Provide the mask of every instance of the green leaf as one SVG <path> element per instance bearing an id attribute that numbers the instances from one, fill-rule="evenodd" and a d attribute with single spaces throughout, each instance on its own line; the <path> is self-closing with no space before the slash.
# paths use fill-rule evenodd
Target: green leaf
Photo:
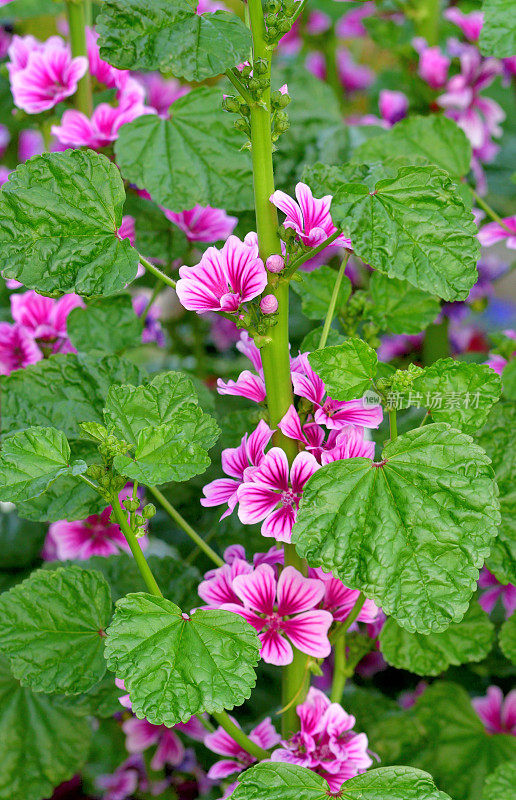
<path id="1" fill-rule="evenodd" d="M 71 521 L 84 519 L 91 514 L 100 513 L 105 507 L 105 502 L 96 491 L 91 488 L 77 476 L 69 475 L 62 475 L 43 494 L 36 498 L 17 504 L 17 510 L 20 517 L 26 520 L 52 523 L 63 519 Z"/>
<path id="2" fill-rule="evenodd" d="M 308 333 L 304 338 L 301 344 L 300 349 L 301 352 L 311 352 L 317 350 L 323 330 L 323 326 L 319 326 Z M 345 336 L 341 334 L 334 328 L 330 328 L 328 333 L 327 346 L 332 346 L 342 344 L 345 340 Z"/>
<path id="3" fill-rule="evenodd" d="M 118 68 L 136 70 L 160 70 L 191 81 L 199 82 L 218 75 L 248 58 L 251 47 L 251 33 L 238 16 L 226 11 L 196 15 L 195 3 L 182 0 L 106 0 L 102 7 L 102 13 L 97 21 L 101 57 Z"/>
<path id="4" fill-rule="evenodd" d="M 465 299 L 477 279 L 476 263 L 480 253 L 476 227 L 471 212 L 466 209 L 447 173 L 435 166 L 401 166 L 397 176 L 376 180 L 372 193 L 368 184 L 355 182 L 341 186 L 334 197 L 332 205 L 332 219 L 351 240 L 356 255 L 367 263 L 390 276 L 407 280 L 416 287 L 448 300 Z"/>
<path id="5" fill-rule="evenodd" d="M 505 734 L 489 734 L 472 706 L 470 698 L 462 687 L 454 683 L 436 682 L 424 692 L 417 702 L 415 711 L 419 722 L 426 730 L 426 745 L 416 757 L 419 767 L 431 769 L 436 782 L 456 800 L 480 800 L 486 776 L 492 773 L 500 763 L 516 759 L 516 737 Z M 494 797 L 489 800 L 499 800 Z"/>
<path id="6" fill-rule="evenodd" d="M 394 334 L 416 334 L 426 329 L 436 318 L 440 312 L 440 304 L 437 298 L 414 287 L 406 281 L 390 277 L 376 271 L 371 278 L 369 289 L 373 304 L 370 314 L 373 320 L 383 331 Z"/>
<path id="7" fill-rule="evenodd" d="M 365 458 L 355 458 L 334 462 L 318 470 L 306 484 L 292 539 L 299 554 L 307 559 L 311 567 L 321 566 L 353 589 L 360 589 L 410 632 L 428 633 L 441 631 L 464 616 L 478 578 L 478 571 L 489 551 L 499 520 L 496 486 L 488 457 L 470 438 L 440 422 L 412 430 L 387 444 L 382 453 L 382 460 L 376 464 Z"/>
<path id="8" fill-rule="evenodd" d="M 335 400 L 344 401 L 360 398 L 369 389 L 376 374 L 378 360 L 375 351 L 365 342 L 358 338 L 350 338 L 340 345 L 326 347 L 321 350 L 317 350 L 309 355 L 310 365 L 325 383 L 328 392 Z"/>
<path id="9" fill-rule="evenodd" d="M 134 456 L 120 455 L 115 456 L 113 466 L 120 474 L 149 486 L 175 481 L 185 481 L 196 475 L 202 474 L 211 463 L 207 451 L 216 441 L 220 432 L 215 420 L 202 412 L 200 408 L 194 406 L 180 409 L 174 415 L 173 421 L 151 428 L 146 428 L 139 432 Z"/>
<path id="10" fill-rule="evenodd" d="M 104 156 L 89 150 L 67 150 L 61 153 L 45 153 L 19 165 L 2 189 L 0 197 L 0 268 L 4 277 L 17 279 L 28 288 L 53 296 L 71 292 L 86 296 L 107 295 L 117 292 L 135 278 L 139 256 L 126 239 L 120 240 L 116 234 L 121 222 L 125 192 L 118 168 Z"/>
<path id="11" fill-rule="evenodd" d="M 0 774 L 0 800 L 40 800 L 51 796 L 55 787 L 72 778 L 79 770 L 87 757 L 91 736 L 90 725 L 82 713 L 66 706 L 60 698 L 47 696 L 22 688 L 9 671 L 7 659 L 0 655 L 0 760 L 2 767 Z"/>
<path id="12" fill-rule="evenodd" d="M 501 522 L 498 534 L 493 543 L 487 563 L 488 567 L 503 584 L 516 583 L 516 403 L 499 402 L 492 408 L 486 424 L 477 437 L 477 442 L 485 451 L 491 460 L 499 490 L 500 500 Z"/>
<path id="13" fill-rule="evenodd" d="M 134 713 L 141 718 L 145 716 L 151 723 L 171 726 L 181 721 L 186 722 L 193 714 L 231 709 L 249 697 L 256 680 L 255 668 L 258 661 L 259 642 L 255 631 L 245 620 L 231 612 L 198 610 L 190 617 L 183 615 L 178 607 L 166 599 L 142 593 L 130 594 L 118 602 L 114 618 L 109 628 L 106 649 L 107 667 L 123 680 L 129 692 Z"/>
<path id="14" fill-rule="evenodd" d="M 436 165 L 447 172 L 453 179 L 459 179 L 469 174 L 471 158 L 471 144 L 462 129 L 452 120 L 444 116 L 435 115 L 425 116 L 412 116 L 399 122 L 391 128 L 364 142 L 356 148 L 353 154 L 354 161 L 382 162 L 398 155 L 405 157 L 423 157 L 428 163 Z"/>
<path id="15" fill-rule="evenodd" d="M 482 797 L 482 800 L 516 800 L 516 760 L 502 763 L 486 780 Z"/>
<path id="16" fill-rule="evenodd" d="M 77 475 L 86 471 L 87 465 L 82 460 L 70 465 L 70 447 L 63 433 L 53 428 L 31 427 L 6 439 L 0 452 L 0 501 L 17 502 L 21 500 L 29 500 L 42 494 L 60 475 Z"/>
<path id="17" fill-rule="evenodd" d="M 133 194 L 128 196 L 124 209 L 125 213 L 133 216 L 136 220 L 135 229 L 136 239 L 135 243 L 136 249 L 146 257 L 158 259 L 168 264 L 179 258 L 183 264 L 186 260 L 189 243 L 184 232 L 167 218 L 161 208 L 148 199 Z"/>
<path id="18" fill-rule="evenodd" d="M 54 0 L 14 0 L 14 2 L 9 2 L 6 8 L 2 10 L 1 19 L 14 19 L 18 20 L 29 19 L 32 17 L 47 15 L 57 15 L 63 12 L 62 4 Z"/>
<path id="19" fill-rule="evenodd" d="M 480 49 L 483 55 L 504 58 L 516 55 L 516 21 L 513 0 L 484 0 L 482 7 L 484 20 L 479 40 Z"/>
<path id="20" fill-rule="evenodd" d="M 188 376 L 180 372 L 166 372 L 159 374 L 148 384 L 135 387 L 131 385 L 116 385 L 111 387 L 108 393 L 104 414 L 104 418 L 109 432 L 128 442 L 136 444 L 140 431 L 173 422 L 178 410 L 197 405 L 198 399 L 191 380 Z"/>
<path id="21" fill-rule="evenodd" d="M 252 207 L 252 173 L 249 155 L 240 149 L 242 144 L 241 135 L 234 129 L 232 117 L 221 109 L 221 93 L 215 88 L 199 87 L 175 102 L 171 120 L 165 120 L 153 115 L 145 115 L 122 127 L 115 146 L 117 162 L 125 178 L 148 191 L 155 201 L 176 212 L 199 204 L 242 211 Z"/>
<path id="22" fill-rule="evenodd" d="M 409 633 L 398 625 L 392 618 L 387 621 L 380 635 L 380 645 L 382 653 L 387 662 L 398 669 L 404 669 L 420 675 L 438 675 L 452 665 L 456 666 L 481 660 L 491 651 L 494 635 L 494 628 L 488 616 L 474 599 L 461 622 L 452 624 L 444 631 L 425 635 L 417 633 Z"/>
<path id="23" fill-rule="evenodd" d="M 451 358 L 438 360 L 421 372 L 414 380 L 412 386 L 412 397 L 420 393 L 420 405 L 427 407 L 433 419 L 438 422 L 446 422 L 468 433 L 472 434 L 485 423 L 491 408 L 499 399 L 501 390 L 500 377 L 487 365 L 456 361 Z"/>
<path id="24" fill-rule="evenodd" d="M 500 631 L 499 639 L 500 647 L 505 656 L 516 665 L 516 615 L 514 612 L 509 619 L 504 622 Z"/>
<path id="25" fill-rule="evenodd" d="M 133 348 L 141 344 L 142 322 L 135 313 L 133 309 L 130 295 L 123 295 L 103 300 L 90 302 L 86 308 L 74 308 L 67 319 L 67 331 L 70 341 L 79 352 L 97 351 L 104 354 L 118 354 L 129 348 Z"/>
<path id="26" fill-rule="evenodd" d="M 89 690 L 103 677 L 105 670 L 103 632 L 111 618 L 111 597 L 108 584 L 99 572 L 71 566 L 52 571 L 41 569 L 0 597 L 0 648 L 9 657 L 14 677 L 35 691 L 53 693 L 78 694 Z"/>
<path id="27" fill-rule="evenodd" d="M 237 788 L 231 796 L 235 800 L 314 800 L 328 800 L 330 793 L 325 779 L 310 769 L 293 764 L 277 762 L 263 762 L 247 770 L 239 776 Z M 343 800 L 402 800 L 451 800 L 438 790 L 429 774 L 409 767 L 385 767 L 372 770 L 345 781 L 340 791 L 335 796 Z"/>
<path id="28" fill-rule="evenodd" d="M 502 374 L 502 379 L 503 393 L 506 398 L 512 400 L 516 400 L 516 358 L 508 362 L 504 368 Z"/>
<path id="29" fill-rule="evenodd" d="M 302 274 L 302 282 L 293 281 L 291 285 L 295 292 L 300 296 L 302 303 L 302 312 L 311 320 L 322 320 L 326 317 L 337 275 L 336 271 L 324 265 L 312 272 Z M 347 300 L 351 292 L 351 282 L 345 275 L 337 298 L 336 309 L 337 314 Z"/>
<path id="30" fill-rule="evenodd" d="M 39 558 L 47 531 L 46 526 L 38 524 L 28 524 L 14 511 L 9 512 L 3 511 L 0 515 L 0 569 L 21 569 L 31 565 Z"/>
<path id="31" fill-rule="evenodd" d="M 34 425 L 54 427 L 64 432 L 70 441 L 83 435 L 78 423 L 85 421 L 103 422 L 102 412 L 110 386 L 114 383 L 141 383 L 143 373 L 135 364 L 116 356 L 99 357 L 94 355 L 58 354 L 2 377 L 2 433 L 6 435 Z"/>

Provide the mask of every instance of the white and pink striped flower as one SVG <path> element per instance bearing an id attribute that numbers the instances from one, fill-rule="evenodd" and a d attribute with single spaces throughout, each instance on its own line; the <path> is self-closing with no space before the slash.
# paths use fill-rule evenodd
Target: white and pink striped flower
<path id="1" fill-rule="evenodd" d="M 338 231 L 331 218 L 330 209 L 333 196 L 327 195 L 320 199 L 314 198 L 312 191 L 306 184 L 299 182 L 295 188 L 297 202 L 284 192 L 277 190 L 270 196 L 270 202 L 287 215 L 283 223 L 284 227 L 293 229 L 303 244 L 308 247 L 317 247 Z M 351 248 L 350 240 L 340 234 L 332 243 L 333 247 L 338 245 Z"/>
<path id="2" fill-rule="evenodd" d="M 192 209 L 179 212 L 173 212 L 163 208 L 165 216 L 184 232 L 189 241 L 209 243 L 227 239 L 232 233 L 238 221 L 236 217 L 227 215 L 224 210 L 207 206 L 196 205 Z"/>

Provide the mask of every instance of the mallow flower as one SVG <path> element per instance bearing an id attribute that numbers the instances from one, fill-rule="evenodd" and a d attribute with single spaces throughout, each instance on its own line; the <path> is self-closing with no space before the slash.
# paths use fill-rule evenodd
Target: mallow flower
<path id="1" fill-rule="evenodd" d="M 332 196 L 327 195 L 319 199 L 315 198 L 311 190 L 306 184 L 300 182 L 295 186 L 296 201 L 284 192 L 277 190 L 270 196 L 270 202 L 285 214 L 284 227 L 293 229 L 302 243 L 308 247 L 316 247 L 320 245 L 335 233 L 337 229 L 333 223 L 330 212 Z M 340 234 L 332 243 L 333 246 L 339 245 L 350 248 L 351 244 L 350 240 Z"/>
<path id="2" fill-rule="evenodd" d="M 478 237 L 480 242 L 484 247 L 488 247 L 500 241 L 505 241 L 506 247 L 512 250 L 516 250 L 516 215 L 502 219 L 503 225 L 497 222 L 492 222 L 485 225 L 479 230 Z"/>
<path id="3" fill-rule="evenodd" d="M 210 243 L 222 240 L 226 240 L 233 231 L 237 223 L 237 218 L 227 215 L 224 210 L 206 206 L 196 205 L 192 209 L 179 212 L 173 212 L 163 208 L 165 216 L 184 232 L 189 241 L 197 242 Z"/>
<path id="4" fill-rule="evenodd" d="M 485 727 L 487 732 L 491 734 L 509 734 L 516 737 L 516 690 L 513 690 L 504 697 L 502 690 L 497 686 L 492 685 L 488 688 L 486 696 L 471 699 L 472 705 Z"/>
<path id="5" fill-rule="evenodd" d="M 205 746 L 214 753 L 225 757 L 217 762 L 208 770 L 208 778 L 215 780 L 221 780 L 231 775 L 241 772 L 252 764 L 256 762 L 256 758 L 247 753 L 223 728 L 218 727 L 215 731 L 206 735 L 204 739 Z M 279 743 L 280 738 L 271 721 L 270 717 L 267 717 L 250 731 L 248 738 L 266 751 Z M 237 727 L 241 727 L 234 718 L 229 717 Z"/>

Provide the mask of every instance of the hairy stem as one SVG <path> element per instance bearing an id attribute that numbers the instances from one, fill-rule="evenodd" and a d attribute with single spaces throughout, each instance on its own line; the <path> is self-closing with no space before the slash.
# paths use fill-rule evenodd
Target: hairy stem
<path id="1" fill-rule="evenodd" d="M 148 487 L 152 495 L 157 499 L 160 504 L 169 515 L 195 543 L 212 561 L 217 566 L 223 566 L 225 562 L 202 538 L 189 524 L 167 499 L 160 490 L 154 487 Z"/>
<path id="2" fill-rule="evenodd" d="M 515 233 L 496 212 L 488 204 L 475 190 L 471 189 L 472 194 L 475 199 L 476 203 L 484 210 L 489 217 L 503 228 L 504 230 L 513 235 Z"/>
<path id="3" fill-rule="evenodd" d="M 86 13 L 84 0 L 67 0 L 66 4 L 69 29 L 69 35 L 72 57 L 84 56 L 87 60 L 86 28 Z M 88 68 L 85 74 L 78 83 L 78 87 L 74 97 L 76 109 L 87 116 L 91 116 L 93 110 L 91 84 L 89 69 Z"/>
<path id="4" fill-rule="evenodd" d="M 111 503 L 114 515 L 127 541 L 135 560 L 141 575 L 150 593 L 155 596 L 161 597 L 163 596 L 141 549 L 139 542 L 127 521 L 126 515 L 121 505 L 117 495 L 114 494 Z"/>
<path id="5" fill-rule="evenodd" d="M 319 349 L 324 348 L 326 344 L 333 319 L 335 314 L 335 310 L 338 296 L 345 272 L 345 269 L 350 256 L 350 252 L 347 252 L 342 261 L 337 275 L 325 320 L 319 344 Z"/>
<path id="6" fill-rule="evenodd" d="M 171 278 L 155 266 L 149 261 L 140 254 L 139 257 L 140 264 L 148 271 L 150 272 L 158 278 L 164 283 L 172 288 L 175 288 L 177 282 Z"/>
<path id="7" fill-rule="evenodd" d="M 221 712 L 212 712 L 212 716 L 218 723 L 231 737 L 235 741 L 247 752 L 259 760 L 269 759 L 269 753 L 254 742 L 244 733 L 242 729 L 233 722 L 225 710 Z"/>

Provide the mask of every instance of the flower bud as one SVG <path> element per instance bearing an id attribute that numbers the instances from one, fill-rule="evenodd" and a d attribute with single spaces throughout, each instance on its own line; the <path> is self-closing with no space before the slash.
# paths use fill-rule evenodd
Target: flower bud
<path id="1" fill-rule="evenodd" d="M 284 258 L 280 255 L 275 254 L 268 257 L 266 261 L 266 267 L 269 272 L 274 273 L 279 273 L 283 270 L 284 266 Z"/>
<path id="2" fill-rule="evenodd" d="M 264 296 L 260 302 L 260 308 L 263 314 L 272 314 L 276 312 L 278 308 L 278 299 L 272 294 Z"/>
<path id="3" fill-rule="evenodd" d="M 149 519 L 153 517 L 156 513 L 156 507 L 151 503 L 147 504 L 146 504 L 142 511 L 142 515 L 145 519 Z"/>

